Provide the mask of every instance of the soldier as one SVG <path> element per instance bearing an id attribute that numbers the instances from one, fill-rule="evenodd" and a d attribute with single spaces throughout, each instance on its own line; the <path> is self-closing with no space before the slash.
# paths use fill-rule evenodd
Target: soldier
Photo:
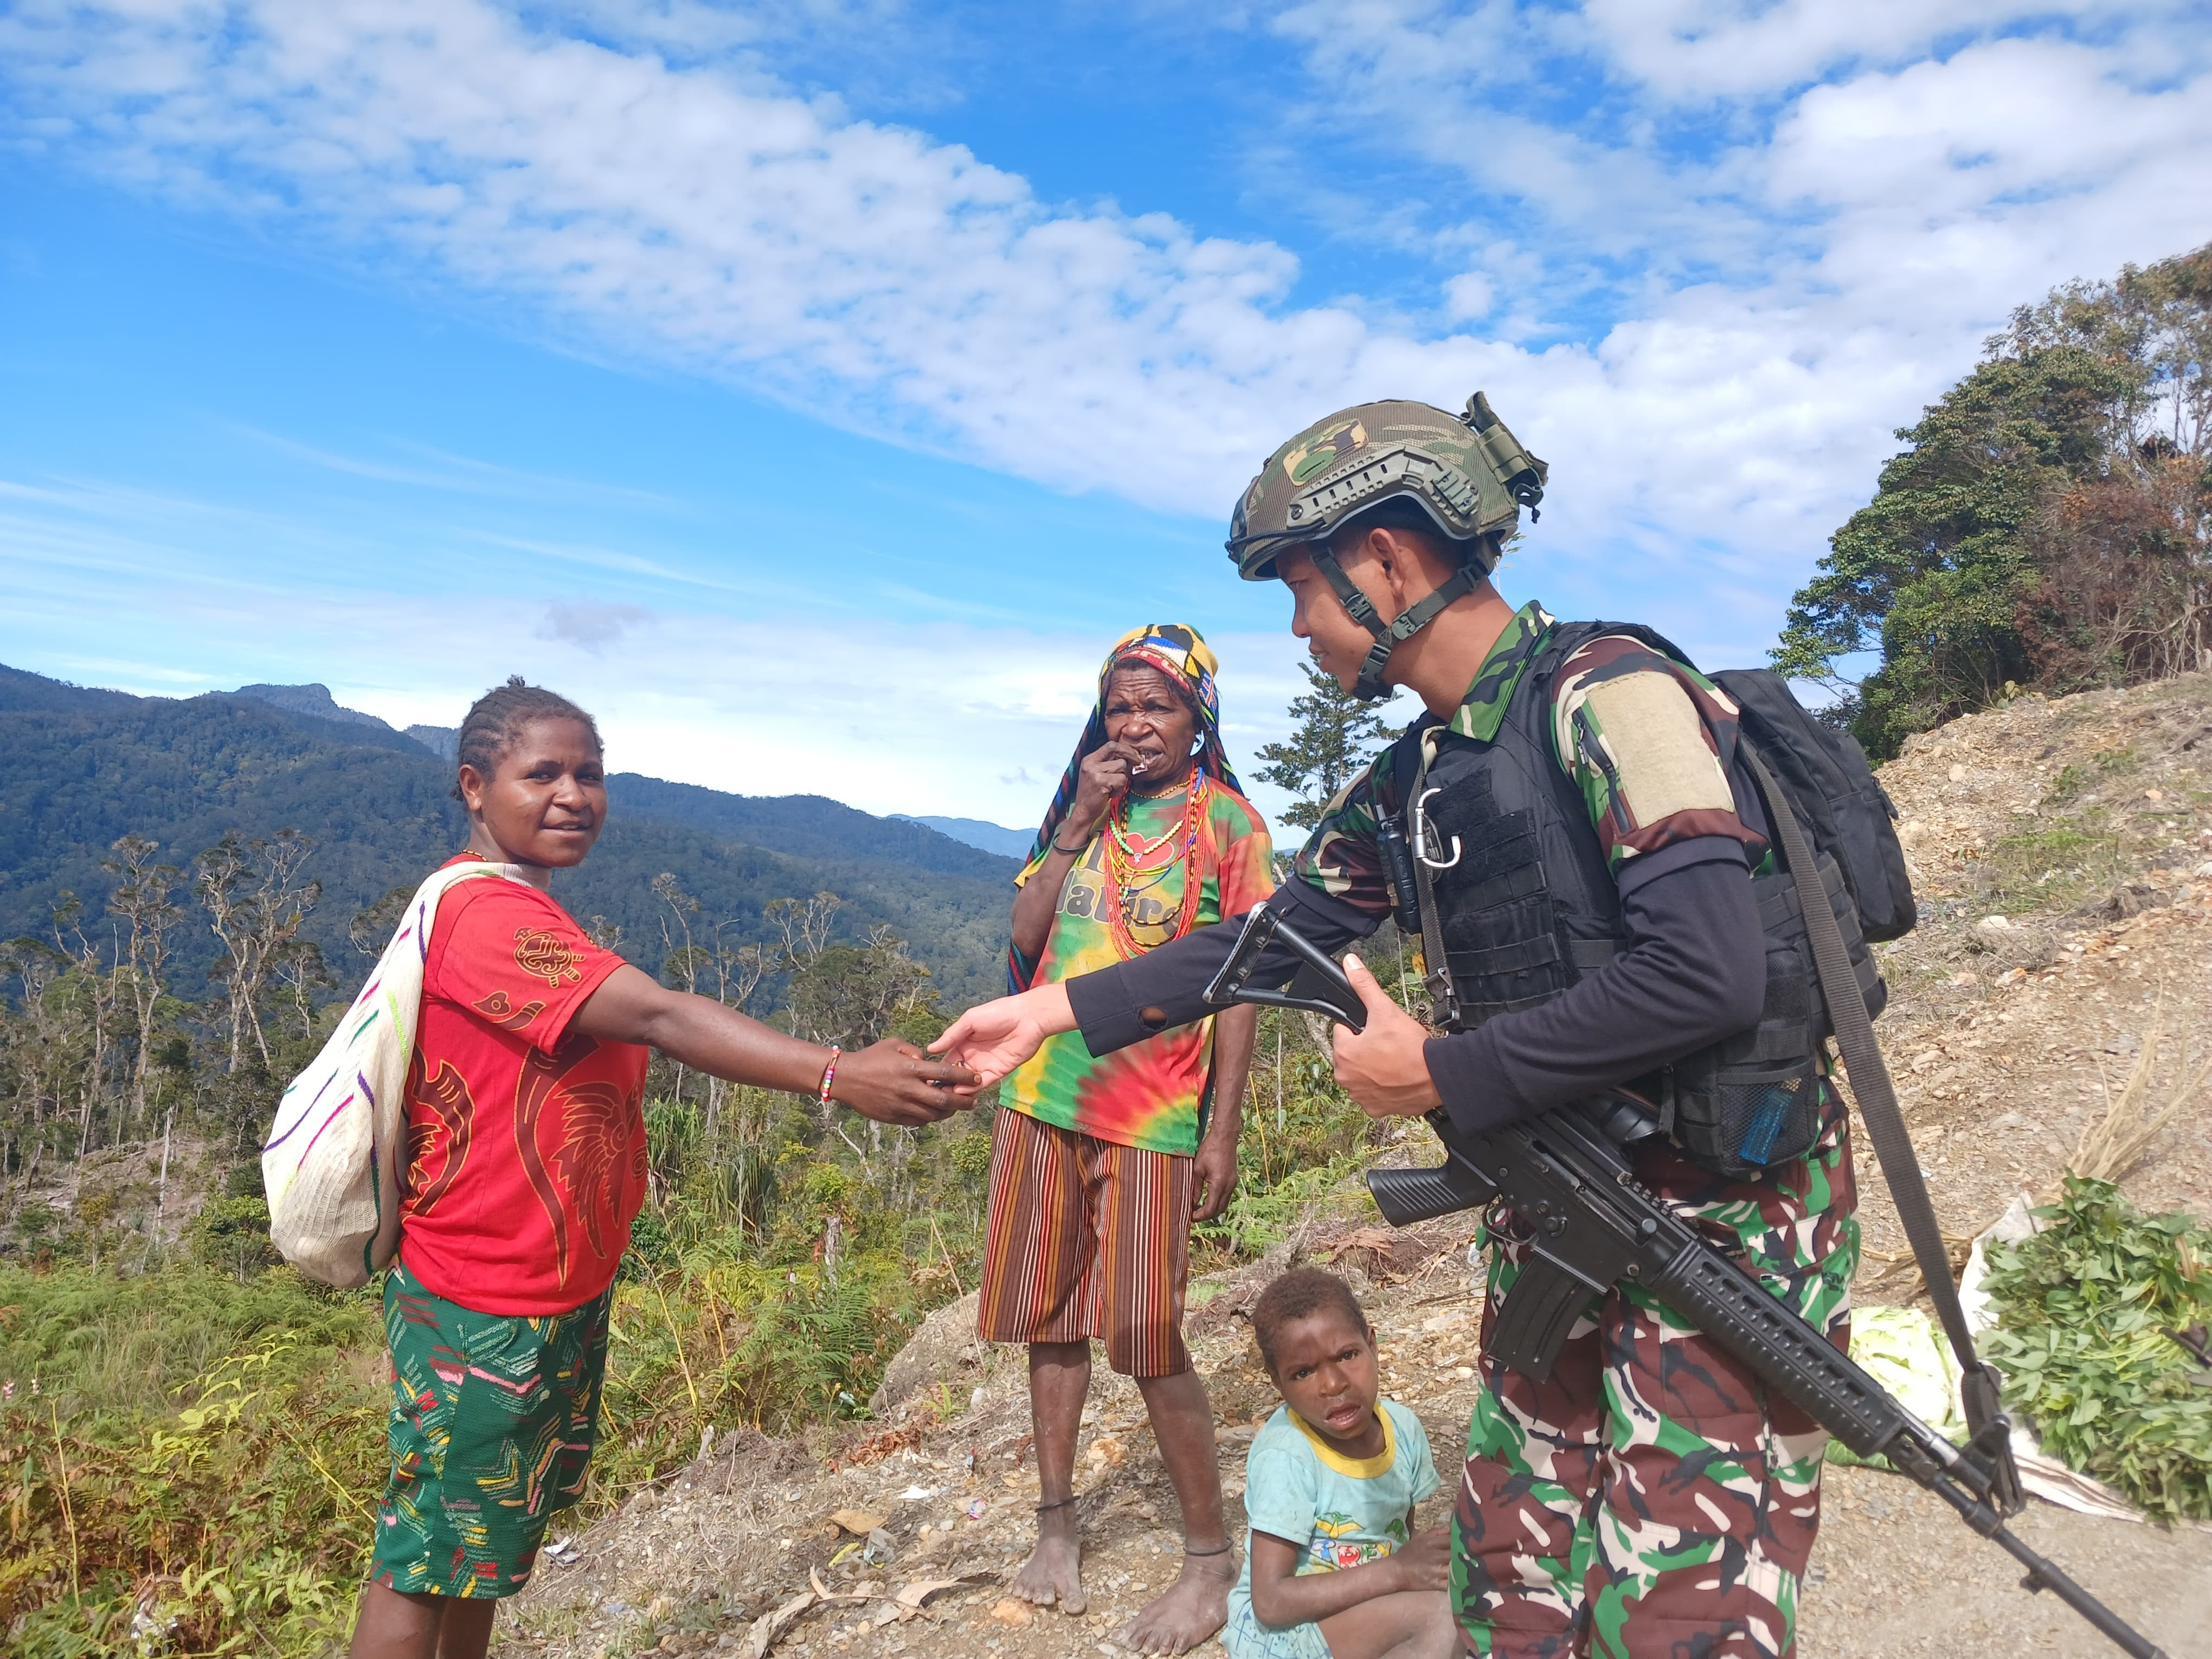
<path id="1" fill-rule="evenodd" d="M 1270 904 L 1332 951 L 1373 933 L 1393 910 L 1378 830 L 1401 825 L 1423 863 L 1434 1035 L 1397 1006 L 1352 957 L 1345 963 L 1370 1008 L 1365 1032 L 1336 1031 L 1338 1080 L 1376 1117 L 1444 1109 L 1468 1135 L 1610 1090 L 1651 1102 L 1662 1129 L 1629 1149 L 1641 1180 L 1726 1240 L 1771 1291 L 1842 1344 L 1858 1243 L 1845 1112 L 1826 1078 L 1826 1034 L 1759 798 L 1739 761 L 1736 706 L 1658 635 L 1629 624 L 1559 623 L 1539 605 L 1509 606 L 1489 579 L 1521 508 L 1540 501 L 1547 474 L 1476 393 L 1462 416 L 1412 401 L 1365 404 L 1328 416 L 1277 450 L 1237 502 L 1228 550 L 1245 580 L 1281 580 L 1293 596 L 1292 630 L 1340 684 L 1370 698 L 1405 686 L 1426 712 L 1331 801 Z M 1631 1284 L 1593 1299 L 1541 1383 L 1486 1358 L 1454 1519 L 1453 1609 L 1468 1649 L 1482 1656 L 1783 1655 L 1791 1651 L 1796 1591 L 1817 1528 L 1823 1433 L 1693 1328 Z M 1215 926 L 1141 958 L 972 1010 L 938 1045 L 988 1078 L 1005 1074 L 1048 1035 L 1077 1029 L 1100 1054 L 1207 1012 L 1201 995 L 1237 932 Z M 1511 1291 L 1527 1235 L 1510 1212 L 1492 1217 L 1486 1334 Z"/>

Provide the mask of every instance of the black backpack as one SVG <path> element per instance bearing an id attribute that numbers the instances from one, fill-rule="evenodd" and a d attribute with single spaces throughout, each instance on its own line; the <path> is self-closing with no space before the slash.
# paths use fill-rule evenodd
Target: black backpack
<path id="1" fill-rule="evenodd" d="M 1769 669 L 1739 669 L 1714 672 L 1710 678 L 1741 708 L 1741 730 L 1812 830 L 1815 848 L 1833 856 L 1850 890 L 1864 938 L 1870 945 L 1899 938 L 1916 926 L 1917 911 L 1896 828 L 1897 810 L 1877 780 L 1858 741 L 1846 732 L 1813 718 L 1797 701 L 1784 677 Z"/>

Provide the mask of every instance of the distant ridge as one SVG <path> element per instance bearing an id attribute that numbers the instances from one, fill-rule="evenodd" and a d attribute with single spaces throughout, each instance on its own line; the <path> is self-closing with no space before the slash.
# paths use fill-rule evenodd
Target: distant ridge
<path id="1" fill-rule="evenodd" d="M 317 682 L 305 684 L 284 685 L 262 684 L 242 686 L 228 695 L 252 699 L 289 712 L 392 731 L 395 729 L 379 718 L 336 704 L 328 687 Z"/>
<path id="2" fill-rule="evenodd" d="M 449 766 L 457 764 L 459 730 L 418 724 L 404 727 L 404 734 L 418 742 Z"/>
<path id="3" fill-rule="evenodd" d="M 1013 829 L 986 821 L 951 817 L 891 814 L 896 819 L 923 825 L 952 839 L 999 855 L 1026 860 L 1034 843 L 1036 830 Z"/>
<path id="4" fill-rule="evenodd" d="M 306 929 L 349 990 L 362 965 L 345 934 L 349 920 L 396 884 L 412 884 L 462 845 L 466 828 L 450 795 L 452 763 L 433 753 L 440 727 L 401 733 L 381 720 L 334 703 L 325 686 L 259 686 L 179 700 L 88 689 L 0 665 L 0 741 L 11 757 L 9 781 L 0 788 L 0 939 L 48 933 L 51 909 L 64 889 L 76 892 L 95 919 L 113 882 L 100 867 L 117 836 L 137 832 L 158 842 L 163 860 L 184 866 L 230 829 L 258 837 L 292 826 L 317 842 L 309 875 L 324 884 L 324 897 Z M 667 956 L 663 924 L 676 925 L 648 885 L 663 871 L 701 903 L 687 921 L 736 944 L 769 938 L 763 908 L 774 900 L 832 890 L 844 901 L 835 935 L 857 940 L 876 924 L 893 927 L 932 973 L 950 1009 L 993 993 L 999 981 L 1013 863 L 915 823 L 876 817 L 819 796 L 750 798 L 626 773 L 610 777 L 611 820 L 600 845 L 581 869 L 556 874 L 554 894 L 574 915 L 619 927 L 623 954 L 653 972 Z M 216 946 L 199 920 L 176 937 L 178 992 L 197 997 Z"/>
<path id="5" fill-rule="evenodd" d="M 610 807 L 621 817 L 650 817 L 799 856 L 832 859 L 884 859 L 923 869 L 997 878 L 1000 858 L 1026 856 L 1030 836 L 971 819 L 927 819 L 897 814 L 881 818 L 829 798 L 813 795 L 752 797 L 624 772 L 609 776 Z M 377 717 L 337 704 L 327 687 L 319 684 L 286 685 L 245 685 L 227 696 L 250 699 L 294 714 L 359 726 L 410 739 L 447 766 L 457 763 L 459 729 L 415 724 L 401 732 Z M 969 848 L 997 855 L 979 860 Z M 893 826 L 920 825 L 926 834 Z"/>

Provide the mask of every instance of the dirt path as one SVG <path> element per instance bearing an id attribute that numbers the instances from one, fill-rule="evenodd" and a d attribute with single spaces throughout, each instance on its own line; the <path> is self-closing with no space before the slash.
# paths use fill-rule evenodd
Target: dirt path
<path id="1" fill-rule="evenodd" d="M 2156 687 L 2046 702 L 2033 698 L 1942 728 L 1887 769 L 1928 914 L 1921 929 L 1885 953 L 1893 1004 L 1880 1027 L 1946 1228 L 1971 1237 L 2020 1192 L 2045 1193 L 2149 1046 L 2142 1094 L 2154 1106 L 2208 1038 L 2206 1001 L 2212 997 L 2212 680 L 2194 677 Z M 499 1653 L 580 1656 L 748 1650 L 760 1620 L 819 1583 L 844 1599 L 806 1608 L 778 1635 L 777 1656 L 882 1654 L 1000 1659 L 1115 1653 L 1112 1636 L 1177 1568 L 1176 1511 L 1133 1388 L 1099 1370 L 1079 1454 L 1091 1610 L 1081 1620 L 1005 1604 L 999 1577 L 1025 1553 L 1036 1488 L 1018 1359 L 967 1341 L 957 1307 L 934 1316 L 896 1375 L 913 1401 L 942 1378 L 967 1407 L 945 1423 L 908 1404 L 909 1425 L 841 1450 L 735 1436 L 663 1491 L 638 1498 L 548 1564 L 507 1623 Z M 1802 1605 L 1803 1659 L 1869 1659 L 1905 1652 L 2091 1656 L 2116 1651 L 2051 1597 L 2026 1595 L 2009 1559 L 1901 1477 L 1832 1467 L 1824 1528 Z M 1304 1241 L 1377 1281 L 1366 1297 L 1385 1353 L 1388 1391 L 1419 1412 L 1446 1466 L 1472 1406 L 1476 1315 L 1463 1254 L 1471 1227 L 1388 1237 L 1350 1196 Z M 2212 1533 L 2092 1520 L 2035 1503 L 2016 1528 L 2179 1659 L 2212 1659 Z M 1274 1401 L 1237 1311 L 1279 1264 L 1267 1261 L 1193 1287 L 1192 1349 L 1217 1407 L 1232 1527 L 1242 1530 L 1241 1473 L 1252 1425 Z M 2151 1146 L 2124 1184 L 2142 1206 L 2212 1212 L 2212 1158 L 2201 1100 Z M 1915 1289 L 1878 1175 L 1862 1166 L 1868 1258 L 1860 1301 L 1901 1302 Z M 928 1580 L 959 1580 L 902 1620 L 896 1592 Z M 830 1518 L 881 1520 L 875 1553 Z"/>

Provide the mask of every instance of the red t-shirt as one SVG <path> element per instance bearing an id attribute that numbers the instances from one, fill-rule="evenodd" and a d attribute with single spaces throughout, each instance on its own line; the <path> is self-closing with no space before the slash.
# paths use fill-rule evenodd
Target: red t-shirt
<path id="1" fill-rule="evenodd" d="M 574 1013 L 623 959 L 591 942 L 550 896 L 510 880 L 481 878 L 449 888 L 438 905 L 425 963 L 422 1012 L 406 1087 L 409 1143 L 399 1253 L 409 1270 L 433 1293 L 480 1312 L 505 1316 L 562 1314 L 592 1299 L 611 1282 L 647 1188 L 647 1151 L 641 1100 L 649 1053 L 642 1045 L 596 1040 L 568 1029 Z"/>

